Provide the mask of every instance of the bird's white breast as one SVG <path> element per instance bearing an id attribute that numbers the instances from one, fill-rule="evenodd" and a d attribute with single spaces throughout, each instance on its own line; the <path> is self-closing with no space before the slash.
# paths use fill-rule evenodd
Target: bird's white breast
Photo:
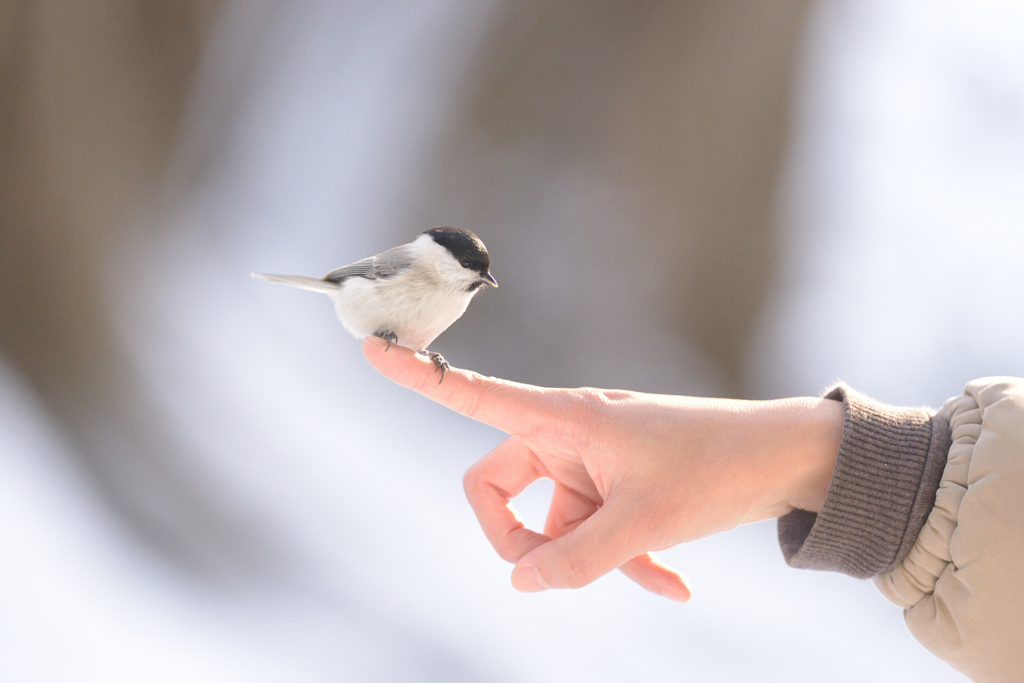
<path id="1" fill-rule="evenodd" d="M 468 276 L 453 269 L 465 270 L 441 247 L 430 241 L 429 244 L 414 243 L 425 254 L 406 271 L 387 279 L 375 280 L 358 277 L 348 278 L 336 293 L 332 294 L 337 315 L 343 326 L 358 339 L 384 331 L 395 332 L 400 345 L 417 350 L 424 350 L 438 336 L 463 314 L 473 296 L 467 289 L 472 280 L 466 280 Z"/>

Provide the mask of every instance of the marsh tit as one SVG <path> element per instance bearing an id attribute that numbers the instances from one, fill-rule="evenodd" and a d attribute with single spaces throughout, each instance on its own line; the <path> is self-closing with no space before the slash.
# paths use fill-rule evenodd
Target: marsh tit
<path id="1" fill-rule="evenodd" d="M 371 335 L 386 339 L 389 345 L 397 343 L 422 353 L 433 361 L 443 380 L 449 365 L 442 355 L 427 350 L 427 346 L 463 314 L 472 298 L 483 285 L 498 286 L 490 271 L 489 253 L 481 240 L 470 231 L 451 227 L 435 227 L 422 233 L 413 241 L 332 271 L 320 279 L 301 276 L 252 273 L 252 277 L 326 294 L 333 300 L 337 316 L 344 327 L 358 339 Z"/>

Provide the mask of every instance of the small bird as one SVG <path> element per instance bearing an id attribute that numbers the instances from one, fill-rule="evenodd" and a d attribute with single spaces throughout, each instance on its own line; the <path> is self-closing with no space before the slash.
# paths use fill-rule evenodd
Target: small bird
<path id="1" fill-rule="evenodd" d="M 372 335 L 388 340 L 387 350 L 393 342 L 421 352 L 433 361 L 443 380 L 450 366 L 442 355 L 427 350 L 427 346 L 464 313 L 470 301 L 483 285 L 499 287 L 491 273 L 489 254 L 483 242 L 471 231 L 450 227 L 436 227 L 423 232 L 413 241 L 331 271 L 321 279 L 301 276 L 252 273 L 252 277 L 326 294 L 333 300 L 337 316 L 344 327 L 358 339 Z"/>

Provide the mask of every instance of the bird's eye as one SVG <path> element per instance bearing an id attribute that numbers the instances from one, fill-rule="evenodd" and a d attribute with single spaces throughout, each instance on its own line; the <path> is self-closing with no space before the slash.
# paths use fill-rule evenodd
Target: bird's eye
<path id="1" fill-rule="evenodd" d="M 462 266 L 463 267 L 468 269 L 470 266 L 470 262 L 468 259 L 464 259 L 460 261 Z"/>

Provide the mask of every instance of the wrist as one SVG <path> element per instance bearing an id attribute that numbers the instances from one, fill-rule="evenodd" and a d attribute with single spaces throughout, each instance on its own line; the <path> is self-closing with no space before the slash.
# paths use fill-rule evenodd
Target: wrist
<path id="1" fill-rule="evenodd" d="M 781 423 L 780 428 L 786 433 L 785 450 L 781 454 L 781 488 L 779 492 L 779 507 L 780 515 L 796 509 L 817 512 L 821 510 L 831 483 L 841 442 L 844 422 L 844 411 L 842 402 L 824 398 L 796 398 L 782 401 Z"/>
<path id="2" fill-rule="evenodd" d="M 886 406 L 840 384 L 826 395 L 844 407 L 844 423 L 837 461 L 824 504 L 818 511 L 792 513 L 779 519 L 779 539 L 788 563 L 796 567 L 837 570 L 861 578 L 888 571 L 903 559 L 917 537 L 931 508 L 949 449 L 950 435 L 946 419 L 926 409 Z"/>

